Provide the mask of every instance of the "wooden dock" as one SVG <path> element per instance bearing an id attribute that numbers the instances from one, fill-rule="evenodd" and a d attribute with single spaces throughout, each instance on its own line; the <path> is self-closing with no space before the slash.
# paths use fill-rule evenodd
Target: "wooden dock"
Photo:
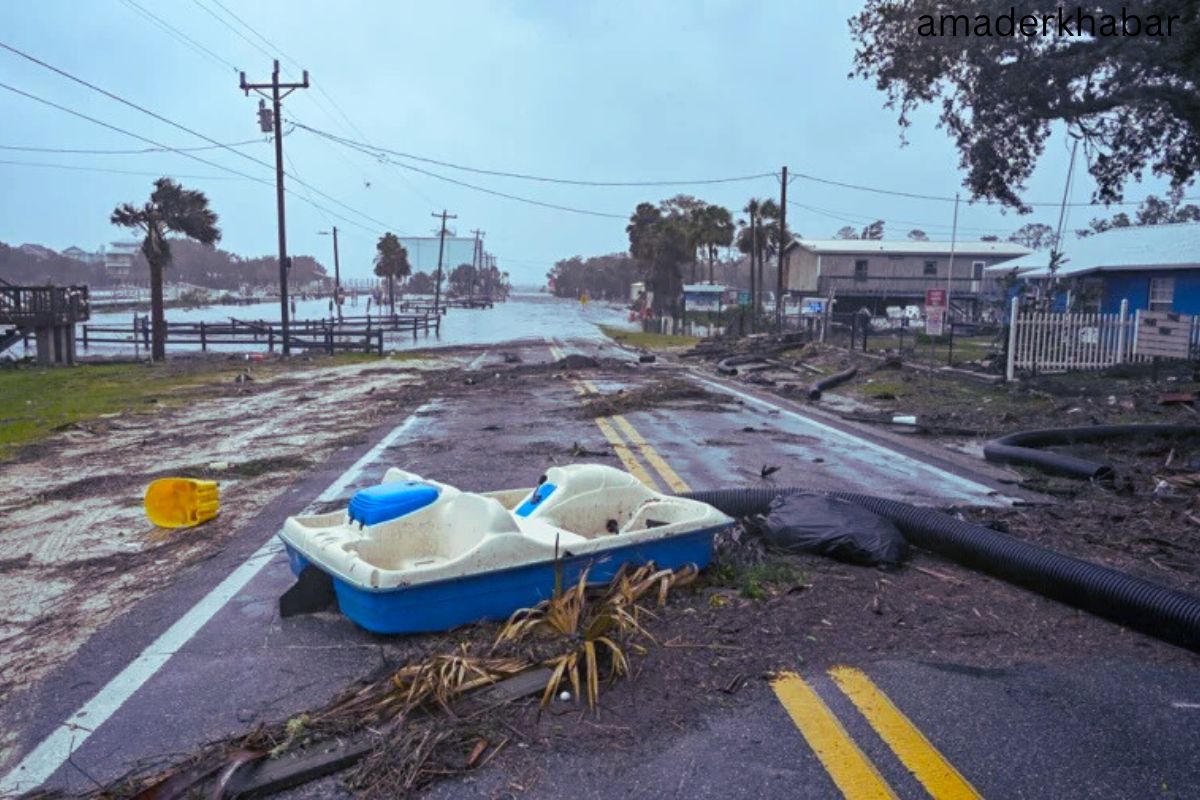
<path id="1" fill-rule="evenodd" d="M 289 325 L 288 346 L 293 349 L 325 352 L 352 351 L 383 354 L 385 333 L 410 333 L 415 340 L 420 332 L 440 334 L 441 315 L 424 312 L 404 314 L 369 316 L 345 316 L 339 319 L 292 320 Z M 246 320 L 230 317 L 228 321 L 166 323 L 166 345 L 185 346 L 207 351 L 210 345 L 231 345 L 251 348 L 264 347 L 271 353 L 283 342 L 282 328 L 278 322 Z M 150 328 L 147 318 L 135 315 L 128 325 L 82 325 L 78 341 L 85 350 L 96 344 L 122 344 L 149 348 Z"/>
<path id="2" fill-rule="evenodd" d="M 0 282 L 0 352 L 33 335 L 37 342 L 37 359 L 40 364 L 71 364 L 75 358 L 75 328 L 77 324 L 88 319 L 90 312 L 88 288 L 84 286 L 18 286 Z"/>

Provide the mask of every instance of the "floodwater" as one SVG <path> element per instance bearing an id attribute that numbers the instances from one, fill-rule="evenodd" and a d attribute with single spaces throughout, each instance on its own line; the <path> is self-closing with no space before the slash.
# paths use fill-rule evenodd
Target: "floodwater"
<path id="1" fill-rule="evenodd" d="M 628 322 L 628 311 L 614 303 L 592 302 L 586 304 L 538 293 L 514 294 L 508 300 L 489 309 L 471 309 L 451 308 L 442 320 L 440 335 L 421 333 L 414 339 L 411 333 L 391 333 L 385 339 L 385 348 L 393 350 L 497 343 L 527 338 L 595 339 L 604 337 L 597 326 L 601 324 L 633 329 L 635 325 Z M 247 321 L 262 321 L 279 324 L 279 304 L 275 301 L 248 306 L 226 306 L 216 305 L 193 309 L 168 309 L 167 322 L 226 322 L 231 318 Z M 297 300 L 294 320 L 329 318 L 329 299 Z M 94 313 L 89 321 L 90 326 L 115 325 L 130 329 L 134 312 Z M 132 339 L 129 344 L 92 344 L 86 351 L 79 342 L 79 356 L 133 354 Z M 236 345 L 210 345 L 209 350 L 221 352 L 265 351 L 265 344 L 240 344 Z M 356 306 L 348 298 L 342 309 L 345 316 L 358 316 L 367 313 L 367 298 L 360 296 Z M 168 353 L 200 349 L 198 345 L 173 345 L 168 339 Z M 17 346 L 8 352 L 21 357 L 21 347 Z M 374 316 L 379 309 L 372 303 L 371 312 Z M 35 354 L 31 340 L 28 355 Z"/>

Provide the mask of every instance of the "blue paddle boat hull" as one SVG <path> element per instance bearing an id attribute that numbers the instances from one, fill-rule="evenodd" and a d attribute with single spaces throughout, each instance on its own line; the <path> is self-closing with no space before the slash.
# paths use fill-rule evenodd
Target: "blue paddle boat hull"
<path id="1" fill-rule="evenodd" d="M 330 573 L 341 612 L 359 626 L 379 634 L 407 634 L 443 631 L 466 624 L 487 620 L 503 620 L 519 609 L 531 607 L 553 595 L 555 583 L 555 562 L 549 560 L 432 582 L 375 590 L 354 585 Z M 589 585 L 609 583 L 623 565 L 639 566 L 652 562 L 659 568 L 678 569 L 690 564 L 702 570 L 712 561 L 715 535 L 729 526 L 723 525 L 679 534 L 656 540 L 609 548 L 580 556 L 567 555 L 561 559 L 563 587 L 573 585 L 587 569 Z M 291 569 L 297 575 L 311 562 L 285 541 Z"/>

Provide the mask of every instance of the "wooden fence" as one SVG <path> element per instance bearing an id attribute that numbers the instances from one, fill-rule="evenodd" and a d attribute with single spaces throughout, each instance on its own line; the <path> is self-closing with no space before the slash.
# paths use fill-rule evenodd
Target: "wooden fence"
<path id="1" fill-rule="evenodd" d="M 1123 363 L 1142 363 L 1152 361 L 1160 352 L 1148 346 L 1138 347 L 1138 328 L 1144 321 L 1141 315 L 1158 313 L 1138 311 L 1134 316 L 1129 314 L 1128 301 L 1123 300 L 1118 313 L 1080 313 L 1020 312 L 1017 297 L 1011 304 L 1007 354 L 1007 378 L 1012 381 L 1018 372 L 1051 373 L 1102 369 Z M 1200 315 L 1185 323 L 1190 327 L 1186 357 L 1192 358 L 1200 353 Z"/>

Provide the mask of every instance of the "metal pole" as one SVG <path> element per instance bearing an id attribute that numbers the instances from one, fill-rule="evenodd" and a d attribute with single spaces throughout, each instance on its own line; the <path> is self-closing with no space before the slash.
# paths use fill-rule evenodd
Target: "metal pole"
<path id="1" fill-rule="evenodd" d="M 777 258 L 777 266 L 778 270 L 777 279 L 776 308 L 776 326 L 779 333 L 783 332 L 784 312 L 783 294 L 784 290 L 784 255 L 786 248 L 786 218 L 788 171 L 787 166 L 782 166 L 779 228 L 779 238 Z"/>
<path id="2" fill-rule="evenodd" d="M 956 249 L 956 241 L 957 223 L 959 203 L 959 193 L 956 192 L 953 219 L 952 237 L 948 268 L 946 299 L 946 316 L 948 320 L 952 320 L 951 305 L 951 300 L 954 262 Z"/>
<path id="3" fill-rule="evenodd" d="M 336 304 L 340 288 L 340 270 L 338 240 L 338 227 L 333 225 L 332 230 L 335 267 L 335 302 Z"/>

